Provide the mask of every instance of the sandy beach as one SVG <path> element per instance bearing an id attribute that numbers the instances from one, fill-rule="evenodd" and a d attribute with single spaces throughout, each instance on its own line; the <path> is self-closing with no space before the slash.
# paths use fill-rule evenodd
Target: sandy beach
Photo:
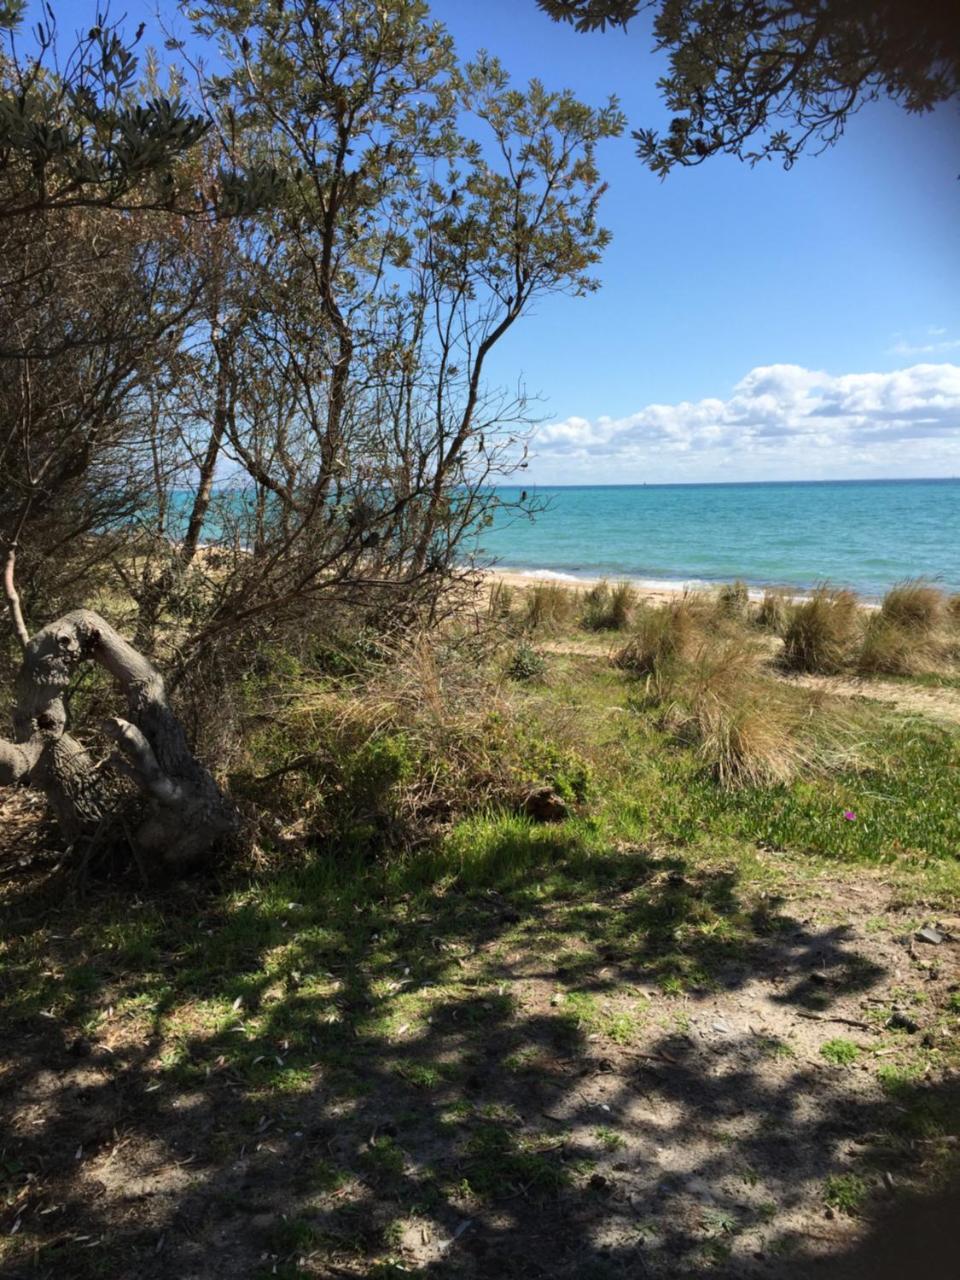
<path id="1" fill-rule="evenodd" d="M 547 583 L 573 589 L 587 590 L 605 579 L 597 577 L 582 577 L 549 571 L 523 570 L 505 568 L 488 570 L 486 576 L 490 583 L 499 582 L 521 590 L 529 588 L 537 584 Z M 636 589 L 639 599 L 649 604 L 663 604 L 689 591 L 709 593 L 713 588 L 707 584 L 699 582 L 669 584 L 665 582 L 654 585 L 641 579 L 627 579 Z M 610 583 L 621 580 L 617 578 L 606 578 Z M 763 593 L 751 593 L 761 599 Z"/>

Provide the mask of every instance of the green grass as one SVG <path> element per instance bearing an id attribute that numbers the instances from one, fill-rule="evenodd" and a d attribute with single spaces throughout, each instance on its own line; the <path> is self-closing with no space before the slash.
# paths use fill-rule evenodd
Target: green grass
<path id="1" fill-rule="evenodd" d="M 869 1194 L 869 1186 L 861 1176 L 852 1173 L 831 1176 L 827 1181 L 824 1190 L 824 1202 L 830 1207 L 847 1215 L 856 1216 L 862 1211 Z"/>
<path id="2" fill-rule="evenodd" d="M 825 1060 L 834 1065 L 841 1066 L 850 1066 L 859 1058 L 861 1050 L 858 1045 L 842 1037 L 837 1037 L 823 1043 L 820 1047 L 820 1054 Z"/>
<path id="3" fill-rule="evenodd" d="M 284 854 L 268 847 L 263 864 L 147 891 L 91 880 L 73 895 L 41 885 L 8 887 L 8 920 L 0 937 L 0 982 L 7 1040 L 62 1024 L 116 1042 L 116 1061 L 151 1086 L 150 1105 L 207 1107 L 219 1089 L 225 1101 L 208 1152 L 231 1162 L 276 1138 L 308 1203 L 276 1228 L 277 1274 L 295 1274 L 298 1249 L 393 1268 L 395 1226 L 370 1224 L 369 1197 L 390 1205 L 394 1221 L 451 1200 L 466 1219 L 476 1205 L 539 1205 L 588 1185 L 589 1161 L 624 1147 L 618 1119 L 592 1112 L 579 1151 L 557 1121 L 513 1113 L 499 1094 L 576 1079 L 587 1055 L 625 1059 L 647 1039 L 687 1034 L 695 999 L 746 977 L 772 940 L 803 928 L 790 910 L 796 884 L 878 875 L 923 902 L 923 919 L 958 901 L 960 830 L 956 791 L 960 739 L 953 730 L 861 703 L 839 706 L 852 750 L 783 784 L 724 791 L 696 751 L 662 728 L 633 676 L 598 657 L 551 651 L 547 681 L 510 681 L 514 720 L 499 719 L 491 748 L 480 731 L 470 744 L 477 776 L 509 733 L 523 785 L 545 777 L 569 799 L 570 817 L 556 824 L 534 824 L 505 799 L 447 816 L 417 845 L 377 844 L 370 831 Z M 922 1140 L 925 1161 L 951 1146 L 958 1112 L 923 1076 L 953 1060 L 940 1048 L 925 1057 L 903 1037 L 889 1036 L 896 1062 L 878 1062 L 841 1036 L 820 1046 L 823 1061 L 873 1072 L 890 1115 L 884 1141 L 899 1157 Z M 381 764 L 376 802 L 393 815 L 413 778 L 409 744 L 394 737 L 386 754 L 357 746 L 355 763 Z M 858 1174 L 829 1179 L 824 1202 L 840 1212 L 860 1212 L 868 1186 Z M 528 962 L 549 979 L 555 1002 L 531 1012 L 515 969 Z M 800 1069 L 789 1043 L 757 1037 L 754 1057 L 779 1074 Z M 320 1133 L 293 1139 L 291 1117 L 309 1104 Z M 873 977 L 850 969 L 844 978 L 853 991 Z M 940 1016 L 960 1014 L 956 992 Z M 717 1224 L 715 1245 L 734 1234 Z"/>
<path id="4" fill-rule="evenodd" d="M 612 1153 L 622 1149 L 626 1146 L 626 1142 L 622 1135 L 608 1127 L 602 1126 L 594 1131 L 595 1138 L 605 1151 Z"/>

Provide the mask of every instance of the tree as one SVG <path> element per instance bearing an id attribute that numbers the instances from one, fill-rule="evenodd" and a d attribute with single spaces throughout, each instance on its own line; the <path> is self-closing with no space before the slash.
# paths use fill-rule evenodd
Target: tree
<path id="1" fill-rule="evenodd" d="M 12 741 L 0 740 L 0 784 L 28 783 L 44 791 L 68 842 L 95 840 L 131 818 L 133 851 L 161 856 L 172 865 L 190 861 L 233 827 L 233 815 L 208 771 L 194 759 L 155 669 L 94 612 L 75 609 L 30 636 L 17 582 L 18 554 L 23 546 L 36 609 L 57 576 L 47 566 L 68 570 L 77 593 L 85 584 L 76 562 L 101 563 L 111 555 L 117 531 L 136 509 L 151 443 L 137 423 L 147 374 L 189 319 L 191 297 L 170 298 L 169 284 L 175 252 L 170 215 L 145 223 L 144 210 L 173 208 L 182 192 L 181 164 L 207 129 L 207 122 L 170 99 L 138 102 L 133 81 L 138 64 L 127 41 L 100 20 L 57 68 L 53 12 L 36 28 L 36 52 L 24 62 L 12 41 L 0 54 L 0 312 L 0 409 L 2 413 L 0 531 L 4 544 L 3 589 L 20 654 Z M 105 728 L 120 749 L 107 770 L 68 729 L 69 692 L 83 666 L 98 662 L 126 692 L 128 719 L 112 719 Z M 12 33 L 24 8 L 15 2 L 0 10 L 0 28 Z M 187 190 L 185 207 L 206 214 L 210 202 Z"/>
<path id="2" fill-rule="evenodd" d="M 0 47 L 0 221 L 46 211 L 76 208 L 171 207 L 180 195 L 173 173 L 178 159 L 189 153 L 209 127 L 209 121 L 189 108 L 178 95 L 141 97 L 136 92 L 140 64 L 135 49 L 144 27 L 129 41 L 119 27 L 98 14 L 93 26 L 65 52 L 58 49 L 56 21 L 51 7 L 36 25 L 33 54 L 23 58 L 13 37 L 24 16 L 25 0 L 10 0 L 0 8 L 0 31 L 6 34 L 6 48 Z"/>
<path id="3" fill-rule="evenodd" d="M 176 185 L 205 190 L 224 172 L 276 175 L 269 204 L 240 204 L 229 219 L 156 209 L 135 189 L 123 198 L 130 259 L 118 260 L 117 295 L 43 297 L 28 311 L 52 352 L 60 334 L 66 369 L 82 368 L 80 333 L 124 379 L 108 403 L 94 406 L 73 437 L 93 442 L 74 488 L 91 510 L 94 495 L 116 504 L 110 564 L 117 594 L 136 609 L 136 645 L 159 659 L 181 697 L 204 682 L 209 720 L 222 725 L 230 719 L 230 679 L 252 669 L 266 644 L 299 644 L 338 617 L 381 628 L 436 615 L 468 571 L 471 548 L 500 503 L 493 481 L 524 464 L 524 438 L 530 424 L 525 394 L 492 390 L 484 382 L 488 357 L 540 295 L 595 289 L 591 272 L 609 237 L 596 218 L 603 191 L 595 161 L 596 145 L 624 128 L 615 101 L 597 111 L 536 82 L 517 90 L 491 57 L 460 68 L 448 36 L 419 0 L 206 0 L 193 11 L 198 38 L 217 39 L 221 70 L 201 85 L 213 128 L 171 170 Z M 74 611 L 32 637 L 23 623 L 11 568 L 7 596 L 23 651 L 14 742 L 0 744 L 0 782 L 27 778 L 44 787 L 68 834 L 88 841 L 106 828 L 129 830 L 134 850 L 179 864 L 209 849 L 230 825 L 230 809 L 190 752 L 155 669 L 102 618 Z M 128 716 L 107 727 L 121 754 L 105 769 L 67 733 L 65 692 L 87 660 L 113 673 L 128 696 Z M 157 326 L 157 338 L 126 365 L 127 346 L 107 341 L 123 306 Z M 130 484 L 92 483 L 103 470 L 122 478 L 124 460 L 138 491 L 150 486 L 133 519 L 119 497 Z M 45 209 L 44 219 L 119 217 L 89 190 L 83 208 Z M 54 412 L 44 437 L 54 458 L 71 439 Z M 33 413 L 11 377 L 11 402 L 25 420 Z M 23 447 L 21 469 L 33 485 L 34 449 Z M 116 778 L 133 772 L 137 794 L 118 792 Z M 107 528 L 98 521 L 89 540 L 102 549 Z M 67 492 L 54 485 L 48 507 Z"/>
<path id="4" fill-rule="evenodd" d="M 538 0 L 540 7 L 556 20 L 574 23 L 580 32 L 625 26 L 643 10 L 653 9 L 656 48 L 669 54 L 670 71 L 658 83 L 673 119 L 665 136 L 646 128 L 635 132 L 640 157 L 662 177 L 676 164 L 695 165 L 720 152 L 751 161 L 778 156 L 788 169 L 808 146 L 822 150 L 839 140 L 851 115 L 868 102 L 886 96 L 913 114 L 926 112 L 960 95 L 960 6 L 945 0 L 607 0 Z"/>
<path id="5" fill-rule="evenodd" d="M 493 58 L 460 70 L 449 38 L 418 0 L 256 3 L 211 0 L 198 8 L 198 34 L 217 38 L 228 70 L 207 83 L 224 147 L 238 165 L 257 159 L 280 174 L 284 195 L 264 218 L 251 223 L 229 252 L 231 283 L 208 315 L 207 358 L 224 377 L 225 413 L 205 427 L 210 448 L 235 464 L 235 498 L 220 514 L 225 559 L 204 583 L 208 609 L 180 646 L 180 663 L 192 669 L 213 643 L 263 626 L 310 624 L 318 609 L 360 604 L 369 616 L 402 616 L 422 606 L 430 612 L 462 571 L 468 543 L 499 503 L 491 481 L 521 464 L 526 399 L 484 387 L 486 359 L 538 296 L 551 291 L 579 293 L 596 287 L 588 272 L 609 239 L 595 217 L 602 189 L 595 163 L 596 144 L 624 125 L 614 103 L 596 111 L 534 82 L 525 92 L 513 88 Z M 485 140 L 462 136 L 461 120 Z"/>

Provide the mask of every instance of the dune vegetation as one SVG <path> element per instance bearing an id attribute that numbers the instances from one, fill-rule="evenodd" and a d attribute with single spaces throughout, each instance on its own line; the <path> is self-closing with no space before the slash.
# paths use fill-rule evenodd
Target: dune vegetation
<path id="1" fill-rule="evenodd" d="M 945 608 L 916 609 L 908 586 L 877 610 L 840 597 L 846 665 L 839 676 L 792 674 L 782 658 L 798 616 L 807 644 L 825 614 L 834 643 L 836 596 L 733 608 L 726 593 L 689 595 L 655 606 L 625 591 L 492 584 L 438 626 L 401 634 L 325 629 L 295 654 L 267 643 L 232 688 L 232 745 L 217 776 L 240 810 L 243 832 L 230 859 L 196 881 L 162 882 L 135 865 L 70 862 L 32 808 L 8 802 L 2 848 L 23 865 L 5 889 L 4 1019 L 23 1052 L 7 1071 L 10 1124 L 30 1105 L 33 1129 L 18 1138 L 5 1192 L 21 1218 L 3 1257 L 79 1277 L 120 1273 L 129 1255 L 159 1277 L 162 1261 L 212 1256 L 227 1229 L 226 1275 L 511 1275 L 541 1258 L 536 1225 L 546 1222 L 571 1274 L 618 1275 L 636 1259 L 636 1234 L 616 1208 L 625 1193 L 644 1206 L 644 1247 L 659 1249 L 653 1275 L 758 1269 L 758 1252 L 788 1275 L 824 1251 L 855 1277 L 888 1206 L 890 1168 L 901 1191 L 927 1189 L 950 1172 L 960 1131 L 953 1080 L 960 1054 L 954 937 L 959 935 L 955 774 L 960 758 L 954 624 Z M 937 666 L 876 683 L 862 673 L 880 626 L 925 645 L 935 636 Z M 818 1119 L 770 1117 L 785 1097 L 816 1101 Z M 651 1175 L 641 1155 L 651 1140 L 683 1173 Z M 35 1093 L 43 1063 L 59 1063 L 60 1085 Z M 872 1137 L 850 1150 L 851 1117 Z M 129 1199 L 150 1178 L 149 1212 Z M 577 1225 L 586 1213 L 603 1231 L 600 1241 Z"/>

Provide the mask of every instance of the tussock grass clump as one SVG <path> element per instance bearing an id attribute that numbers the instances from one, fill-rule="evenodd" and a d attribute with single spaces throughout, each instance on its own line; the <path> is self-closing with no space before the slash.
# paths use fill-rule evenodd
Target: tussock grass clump
<path id="1" fill-rule="evenodd" d="M 791 602 L 786 592 L 767 590 L 757 607 L 754 620 L 757 627 L 772 634 L 783 636 L 789 623 L 791 612 Z"/>
<path id="2" fill-rule="evenodd" d="M 820 586 L 810 598 L 794 607 L 784 633 L 784 645 L 781 661 L 783 667 L 791 671 L 830 674 L 839 673 L 851 659 L 859 636 L 859 609 L 856 595 L 850 590 L 833 590 Z"/>
<path id="3" fill-rule="evenodd" d="M 943 619 L 945 605 L 944 594 L 931 584 L 921 579 L 911 579 L 896 584 L 884 597 L 881 608 L 881 614 L 889 622 L 908 632 L 928 634 L 934 631 Z"/>
<path id="4" fill-rule="evenodd" d="M 758 676 L 762 654 L 760 648 L 739 638 L 704 644 L 691 661 L 675 665 L 660 679 L 659 696 L 663 704 L 662 726 L 693 748 L 721 785 L 728 788 L 785 783 L 792 779 L 807 756 L 798 737 L 799 719 L 795 704 L 771 681 Z"/>
<path id="5" fill-rule="evenodd" d="M 656 675 L 672 663 L 691 658 L 701 643 L 703 626 L 705 619 L 701 606 L 685 594 L 677 600 L 658 608 L 643 610 L 638 616 L 633 635 L 615 657 L 615 665 L 633 675 L 642 676 Z"/>
<path id="6" fill-rule="evenodd" d="M 956 626 L 960 624 L 960 594 L 953 594 L 947 602 L 947 610 L 950 621 Z"/>
<path id="7" fill-rule="evenodd" d="M 512 613 L 515 602 L 516 590 L 512 585 L 501 581 L 495 581 L 491 587 L 488 599 L 488 613 L 491 618 L 501 620 L 509 619 Z"/>
<path id="8" fill-rule="evenodd" d="M 867 625 L 856 661 L 857 672 L 862 675 L 894 675 L 907 676 L 925 674 L 937 669 L 938 652 L 932 636 L 917 632 L 899 622 L 892 620 L 881 611 L 872 616 Z"/>
<path id="9" fill-rule="evenodd" d="M 956 655 L 956 647 L 948 634 L 915 629 L 886 617 L 882 610 L 873 615 L 867 624 L 857 658 L 857 672 L 863 676 L 890 675 L 909 677 L 936 674 Z"/>
<path id="10" fill-rule="evenodd" d="M 586 592 L 581 620 L 584 627 L 589 630 L 626 630 L 637 607 L 638 597 L 635 589 L 629 582 L 621 581 L 612 586 L 604 579 Z"/>
<path id="11" fill-rule="evenodd" d="M 717 612 L 722 616 L 741 619 L 746 617 L 749 607 L 750 600 L 748 586 L 740 579 L 721 587 L 717 595 Z"/>
<path id="12" fill-rule="evenodd" d="M 553 631 L 574 625 L 580 602 L 580 592 L 554 583 L 537 582 L 523 592 L 523 625 L 529 631 Z"/>

